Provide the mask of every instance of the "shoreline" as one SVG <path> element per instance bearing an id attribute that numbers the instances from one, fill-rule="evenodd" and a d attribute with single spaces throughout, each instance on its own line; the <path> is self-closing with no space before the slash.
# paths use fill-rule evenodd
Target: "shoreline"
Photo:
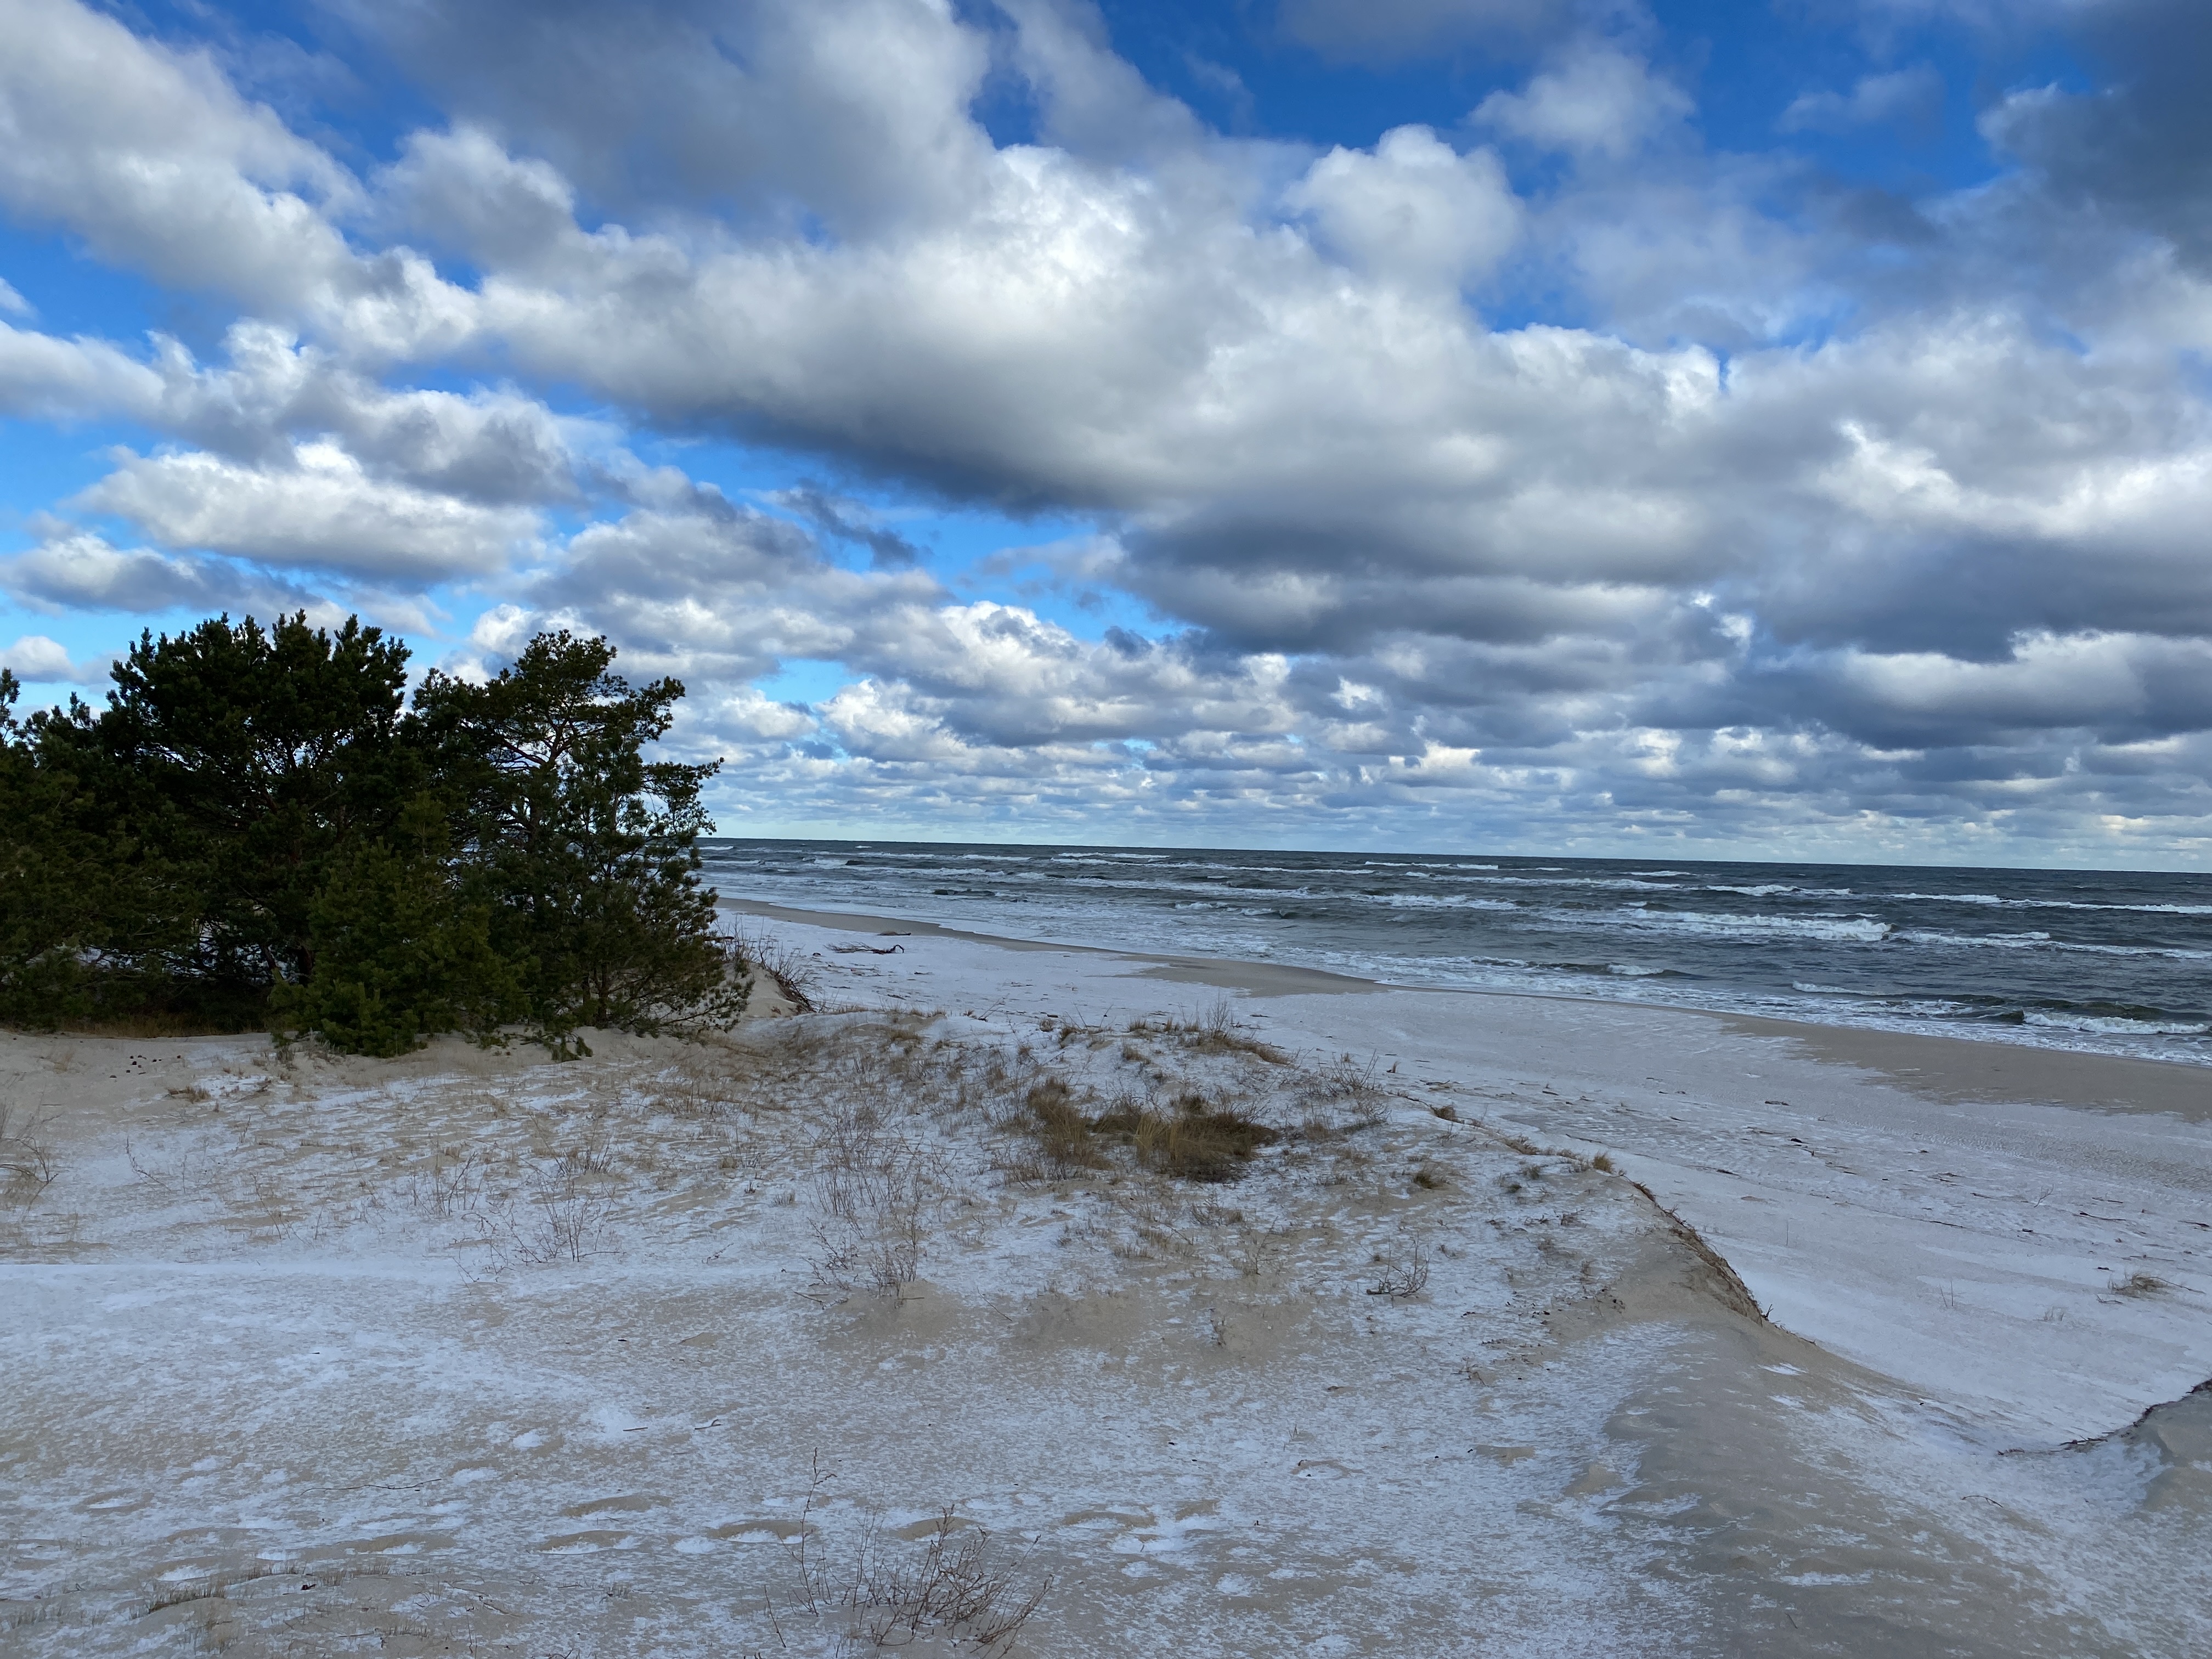
<path id="1" fill-rule="evenodd" d="M 747 915 L 878 937 L 909 937 L 958 939 L 1018 952 L 1057 952 L 1152 963 L 1142 976 L 1171 982 L 1204 984 L 1265 998 L 1328 993 L 1361 994 L 1401 988 L 1383 982 L 1297 966 L 1252 963 L 1237 959 L 1176 956 L 1127 951 L 1107 946 L 1025 939 L 952 928 L 932 922 L 860 913 L 813 911 L 758 901 L 738 900 L 717 893 L 718 906 Z"/>
<path id="2" fill-rule="evenodd" d="M 1237 958 L 1163 955 L 1095 945 L 1018 939 L 872 913 L 818 911 L 717 895 L 720 906 L 739 914 L 848 933 L 959 939 L 1016 952 L 1058 952 L 1149 963 L 1139 977 L 1237 991 L 1259 999 L 1318 994 L 1428 995 L 1479 998 L 1618 1009 L 1719 1024 L 1742 1035 L 1788 1041 L 1817 1062 L 1879 1075 L 1895 1086 L 1942 1103 L 2040 1104 L 2087 1110 L 2171 1114 L 2193 1123 L 2212 1122 L 2212 1066 L 1990 1040 L 1948 1033 L 1907 1033 L 1612 998 L 1473 987 L 1416 986 Z"/>

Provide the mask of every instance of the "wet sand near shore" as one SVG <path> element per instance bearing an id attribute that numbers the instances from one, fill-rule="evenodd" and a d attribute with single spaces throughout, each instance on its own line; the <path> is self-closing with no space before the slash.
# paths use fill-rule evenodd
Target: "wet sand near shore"
<path id="1" fill-rule="evenodd" d="M 724 896 L 720 901 L 723 909 L 764 919 L 789 921 L 834 931 L 967 940 L 1009 951 L 1078 953 L 1148 963 L 1141 976 L 1171 982 L 1207 986 L 1263 997 L 1316 994 L 1369 994 L 1386 988 L 1376 981 L 1298 966 L 1117 951 L 1107 946 L 1029 940 L 950 928 L 928 922 L 851 914 L 805 910 Z"/>
<path id="2" fill-rule="evenodd" d="M 1817 1060 L 1874 1072 L 1903 1088 L 1950 1102 L 2032 1103 L 2116 1111 L 2172 1114 L 2195 1123 L 2212 1122 L 2212 1067 L 2036 1048 L 2000 1042 L 1814 1025 L 1753 1017 L 1713 1016 L 1750 1035 L 1783 1037 Z"/>

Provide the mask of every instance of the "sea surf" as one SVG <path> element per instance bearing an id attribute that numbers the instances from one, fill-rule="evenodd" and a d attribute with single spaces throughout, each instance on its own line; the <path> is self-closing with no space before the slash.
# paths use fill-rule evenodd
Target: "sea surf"
<path id="1" fill-rule="evenodd" d="M 702 843 L 707 879 L 732 896 L 799 908 L 908 918 L 1018 939 L 1310 966 L 1407 986 L 1595 997 L 2212 1065 L 2212 875 L 1492 856 L 718 839 Z"/>

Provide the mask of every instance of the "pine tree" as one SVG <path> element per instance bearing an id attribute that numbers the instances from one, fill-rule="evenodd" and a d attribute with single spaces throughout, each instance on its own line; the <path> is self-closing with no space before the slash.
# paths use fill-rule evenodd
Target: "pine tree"
<path id="1" fill-rule="evenodd" d="M 532 1021 L 549 1042 L 562 1049 L 579 1026 L 649 1032 L 729 1020 L 743 1008 L 747 985 L 730 975 L 725 950 L 714 936 L 714 896 L 698 879 L 697 836 L 710 825 L 699 793 L 719 764 L 647 763 L 642 750 L 667 732 L 684 686 L 669 678 L 635 690 L 611 670 L 617 652 L 605 639 L 578 640 L 566 632 L 537 636 L 497 678 L 477 686 L 433 672 L 416 693 L 416 712 L 432 768 L 448 793 L 471 891 L 491 901 L 495 945 L 520 969 Z"/>
<path id="2" fill-rule="evenodd" d="M 264 629 L 253 619 L 213 618 L 174 638 L 145 634 L 112 672 L 115 687 L 96 718 L 80 703 L 40 726 L 41 745 L 57 769 L 73 763 L 102 800 L 196 896 L 198 924 L 185 959 L 167 964 L 172 979 L 195 981 L 210 992 L 258 997 L 276 982 L 308 981 L 314 967 L 310 911 L 337 856 L 386 832 L 420 785 L 420 760 L 401 738 L 406 648 L 351 617 L 336 633 L 308 628 L 303 612 Z"/>
<path id="3" fill-rule="evenodd" d="M 40 1028 L 143 1014 L 167 1000 L 167 959 L 191 947 L 192 904 L 167 867 L 149 854 L 128 822 L 87 784 L 68 747 L 41 742 L 52 720 L 35 716 L 27 727 L 14 714 L 21 688 L 12 674 L 0 668 L 0 1022 Z"/>
<path id="4" fill-rule="evenodd" d="M 288 1039 L 312 1034 L 343 1052 L 390 1057 L 417 1048 L 431 1035 L 461 1030 L 489 1042 L 500 1025 L 526 1012 L 520 975 L 491 944 L 491 905 L 466 896 L 461 875 L 450 860 L 447 820 L 439 801 L 426 793 L 410 802 L 388 838 L 353 846 L 335 860 L 309 911 L 314 970 L 305 984 L 279 983 L 270 996 L 271 1028 Z"/>

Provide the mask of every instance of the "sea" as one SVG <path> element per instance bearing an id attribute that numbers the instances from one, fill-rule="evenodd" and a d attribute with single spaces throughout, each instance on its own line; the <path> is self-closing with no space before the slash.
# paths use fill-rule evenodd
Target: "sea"
<path id="1" fill-rule="evenodd" d="M 2212 1066 L 2212 874 L 1152 848 L 720 839 L 702 843 L 706 877 L 728 896 L 803 908 L 918 920 L 1003 937 L 1307 966 L 1392 983 L 1681 1006 L 1829 1024 L 1944 1035 Z"/>

